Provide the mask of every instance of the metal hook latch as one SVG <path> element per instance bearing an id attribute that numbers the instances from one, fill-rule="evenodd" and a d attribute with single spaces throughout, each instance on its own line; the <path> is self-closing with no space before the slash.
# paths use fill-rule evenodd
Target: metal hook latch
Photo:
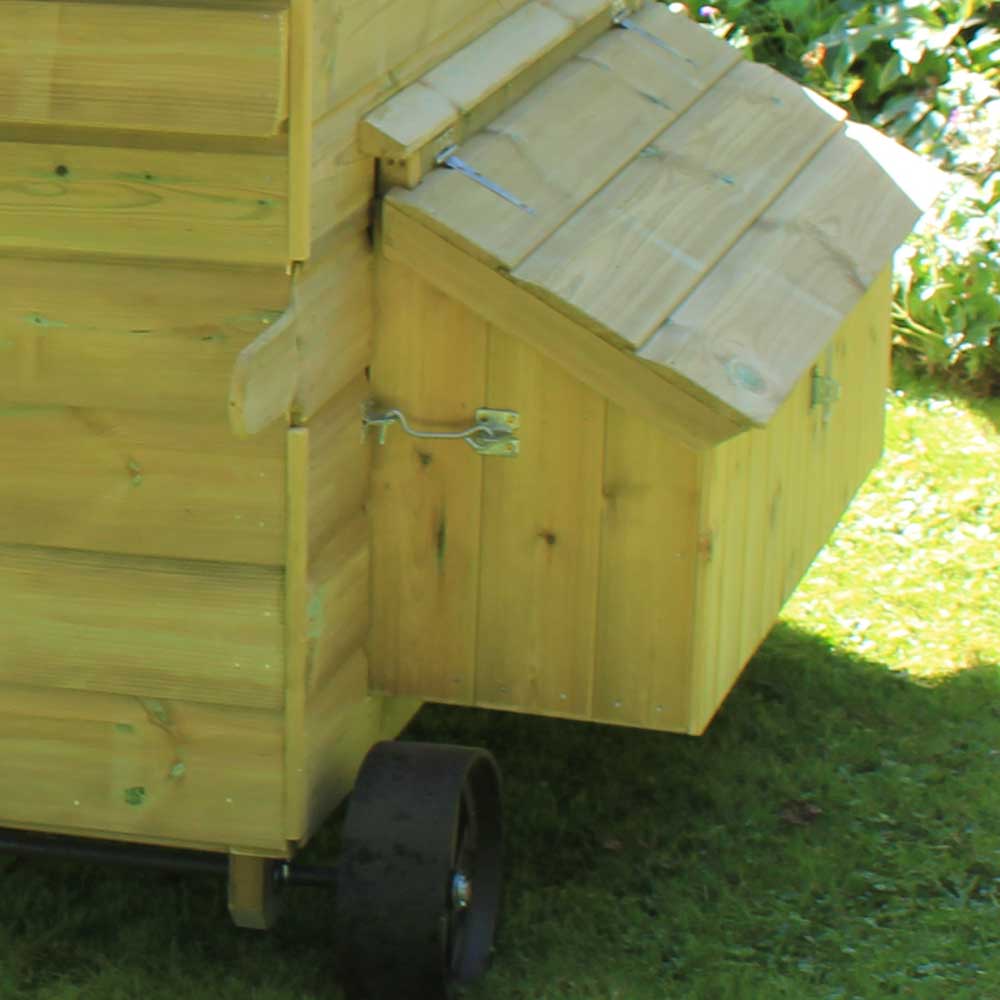
<path id="1" fill-rule="evenodd" d="M 455 431 L 437 431 L 417 430 L 410 425 L 405 415 L 398 408 L 379 412 L 369 404 L 365 409 L 362 422 L 365 435 L 370 428 L 377 428 L 379 443 L 384 445 L 389 427 L 395 423 L 399 424 L 405 433 L 417 439 L 444 440 L 464 440 L 478 453 L 485 456 L 516 457 L 520 450 L 520 443 L 516 433 L 520 426 L 520 415 L 513 411 L 488 408 L 477 408 L 475 415 L 476 423 L 467 429 Z"/>

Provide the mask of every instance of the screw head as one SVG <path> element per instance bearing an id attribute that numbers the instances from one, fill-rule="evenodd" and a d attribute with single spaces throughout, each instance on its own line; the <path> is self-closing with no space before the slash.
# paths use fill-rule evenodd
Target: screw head
<path id="1" fill-rule="evenodd" d="M 472 897 L 472 890 L 471 881 L 464 873 L 459 871 L 453 875 L 451 888 L 452 904 L 456 910 L 465 910 L 471 905 Z"/>

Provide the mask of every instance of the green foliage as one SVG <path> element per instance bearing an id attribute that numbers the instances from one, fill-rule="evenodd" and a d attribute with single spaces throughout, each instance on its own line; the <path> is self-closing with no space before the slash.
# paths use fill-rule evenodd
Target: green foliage
<path id="1" fill-rule="evenodd" d="M 987 0 L 909 0 L 877 4 L 858 0 L 718 0 L 717 5 L 702 6 L 696 14 L 717 34 L 746 49 L 750 56 L 794 77 L 846 108 L 853 118 L 873 124 L 955 175 L 955 182 L 900 255 L 897 262 L 895 325 L 898 354 L 912 368 L 952 378 L 977 392 L 990 393 L 1000 389 L 1000 174 L 1000 14 Z M 689 9 L 676 2 L 672 9 Z"/>

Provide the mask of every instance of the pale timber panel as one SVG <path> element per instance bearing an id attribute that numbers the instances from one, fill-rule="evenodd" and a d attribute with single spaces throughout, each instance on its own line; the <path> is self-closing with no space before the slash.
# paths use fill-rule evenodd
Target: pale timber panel
<path id="1" fill-rule="evenodd" d="M 25 686 L 4 683 L 0 685 L 0 751 L 5 765 L 0 771 L 0 825 L 56 828 L 64 832 L 97 832 L 101 836 L 193 842 L 224 847 L 235 844 L 272 850 L 282 847 L 282 730 L 280 713 L 270 711 Z"/>
<path id="2" fill-rule="evenodd" d="M 270 568 L 148 559 L 4 545 L 0 550 L 0 682 L 31 683 L 49 687 L 135 695 L 142 698 L 188 700 L 277 710 L 283 703 L 282 606 L 283 573 Z"/>
<path id="3" fill-rule="evenodd" d="M 665 366 L 761 425 L 766 423 L 883 269 L 885 261 L 909 231 L 920 212 L 876 161 L 860 151 L 860 146 L 843 132 L 830 141 L 641 350 L 643 359 Z M 775 323 L 774 303 L 782 303 L 781 323 Z"/>
<path id="4" fill-rule="evenodd" d="M 75 259 L 0 257 L 0 400 L 4 403 L 187 413 L 220 417 L 224 414 L 230 374 L 237 354 L 287 306 L 291 285 L 283 269 L 192 267 L 161 263 L 155 265 Z"/>
<path id="5" fill-rule="evenodd" d="M 685 732 L 688 726 L 695 579 L 698 563 L 699 460 L 697 454 L 641 419 L 616 406 L 609 406 L 603 485 L 603 508 L 596 662 L 592 716 L 595 720 Z"/>
<path id="6" fill-rule="evenodd" d="M 242 264 L 286 264 L 289 257 L 288 210 L 288 164 L 285 156 L 35 143 L 0 143 L 0 250 L 97 253 L 121 256 L 214 261 Z"/>
<path id="7" fill-rule="evenodd" d="M 766 67 L 749 63 L 737 66 L 514 270 L 512 277 L 587 326 L 639 348 L 838 128 L 845 113 Z"/>
<path id="8" fill-rule="evenodd" d="M 383 211 L 383 253 L 387 259 L 403 262 L 418 271 L 430 283 L 507 332 L 517 336 L 607 399 L 641 416 L 694 449 L 704 448 L 739 433 L 740 425 L 705 402 L 670 383 L 662 372 L 652 371 L 599 338 L 588 335 L 576 322 L 516 285 L 484 263 L 472 257 L 387 203 Z"/>
<path id="9" fill-rule="evenodd" d="M 740 58 L 726 45 L 713 46 L 703 61 L 661 48 L 634 32 L 614 31 L 605 35 L 538 86 L 528 96 L 461 147 L 460 154 L 474 168 L 530 206 L 531 214 L 456 172 L 439 169 L 427 177 L 416 191 L 396 190 L 388 198 L 396 207 L 417 217 L 493 267 L 513 268 L 640 152 Z"/>
<path id="10" fill-rule="evenodd" d="M 491 407 L 517 410 L 521 417 L 521 454 L 515 459 L 483 459 L 482 523 L 478 662 L 475 695 L 476 704 L 585 718 L 590 716 L 595 645 L 606 408 L 606 401 L 517 339 L 491 330 L 488 360 L 488 400 Z"/>
<path id="11" fill-rule="evenodd" d="M 373 690 L 469 704 L 473 700 L 478 604 L 482 458 L 463 442 L 411 439 L 397 427 L 389 429 L 385 446 L 374 445 L 371 496 L 373 563 L 373 625 L 370 659 Z M 475 410 L 486 402 L 486 321 L 424 282 L 416 273 L 395 262 L 382 262 L 380 273 L 380 325 L 372 371 L 372 395 L 381 407 L 401 409 L 416 427 L 453 430 L 473 426 Z"/>
<path id="12" fill-rule="evenodd" d="M 274 10 L 230 10 L 126 4 L 7 0 L 0 8 L 0 121 L 173 132 L 267 136 L 275 134 L 288 113 L 288 13 Z"/>
<path id="13" fill-rule="evenodd" d="M 226 562 L 282 565 L 285 553 L 284 435 L 277 430 L 245 442 L 234 440 L 225 422 L 178 414 L 167 415 L 84 409 L 15 407 L 0 411 L 0 466 L 12 472 L 0 479 L 0 543 Z"/>
<path id="14" fill-rule="evenodd" d="M 373 83 L 379 82 L 383 91 L 404 85 L 521 4 L 524 0 L 438 0 L 434 3 L 393 0 L 374 5 L 368 0 L 317 0 L 314 21 L 315 42 L 314 87 L 317 117 Z M 427 65 L 419 65 L 426 57 L 431 57 Z M 420 68 L 412 68 L 415 60 Z"/>
<path id="15" fill-rule="evenodd" d="M 885 389 L 888 380 L 889 272 L 880 277 L 837 333 L 829 352 L 843 393 L 825 421 L 821 407 L 812 405 L 812 371 L 806 373 L 766 429 L 749 432 L 726 443 L 706 456 L 706 493 L 701 513 L 705 563 L 698 589 L 692 731 L 702 731 L 828 537 L 877 457 L 880 449 Z M 829 369 L 825 356 L 817 365 L 823 372 Z"/>

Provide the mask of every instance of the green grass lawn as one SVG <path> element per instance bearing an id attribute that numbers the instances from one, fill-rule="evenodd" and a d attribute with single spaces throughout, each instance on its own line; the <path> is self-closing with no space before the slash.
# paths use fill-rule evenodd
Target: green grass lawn
<path id="1" fill-rule="evenodd" d="M 506 777 L 509 859 L 507 910 L 495 968 L 471 996 L 478 1000 L 784 1000 L 880 1000 L 887 997 L 1000 999 L 1000 584 L 995 566 L 1000 517 L 1000 401 L 975 408 L 915 386 L 890 398 L 888 454 L 705 737 L 697 739 L 475 711 L 426 709 L 410 733 L 419 738 L 486 745 L 497 754 Z M 161 1000 L 179 998 L 283 1000 L 340 996 L 331 984 L 331 896 L 319 890 L 297 890 L 280 928 L 264 937 L 228 926 L 222 887 L 210 879 L 21 862 L 0 873 L 0 1000 Z M 336 840 L 335 821 L 309 852 L 309 861 L 332 856 Z"/>

